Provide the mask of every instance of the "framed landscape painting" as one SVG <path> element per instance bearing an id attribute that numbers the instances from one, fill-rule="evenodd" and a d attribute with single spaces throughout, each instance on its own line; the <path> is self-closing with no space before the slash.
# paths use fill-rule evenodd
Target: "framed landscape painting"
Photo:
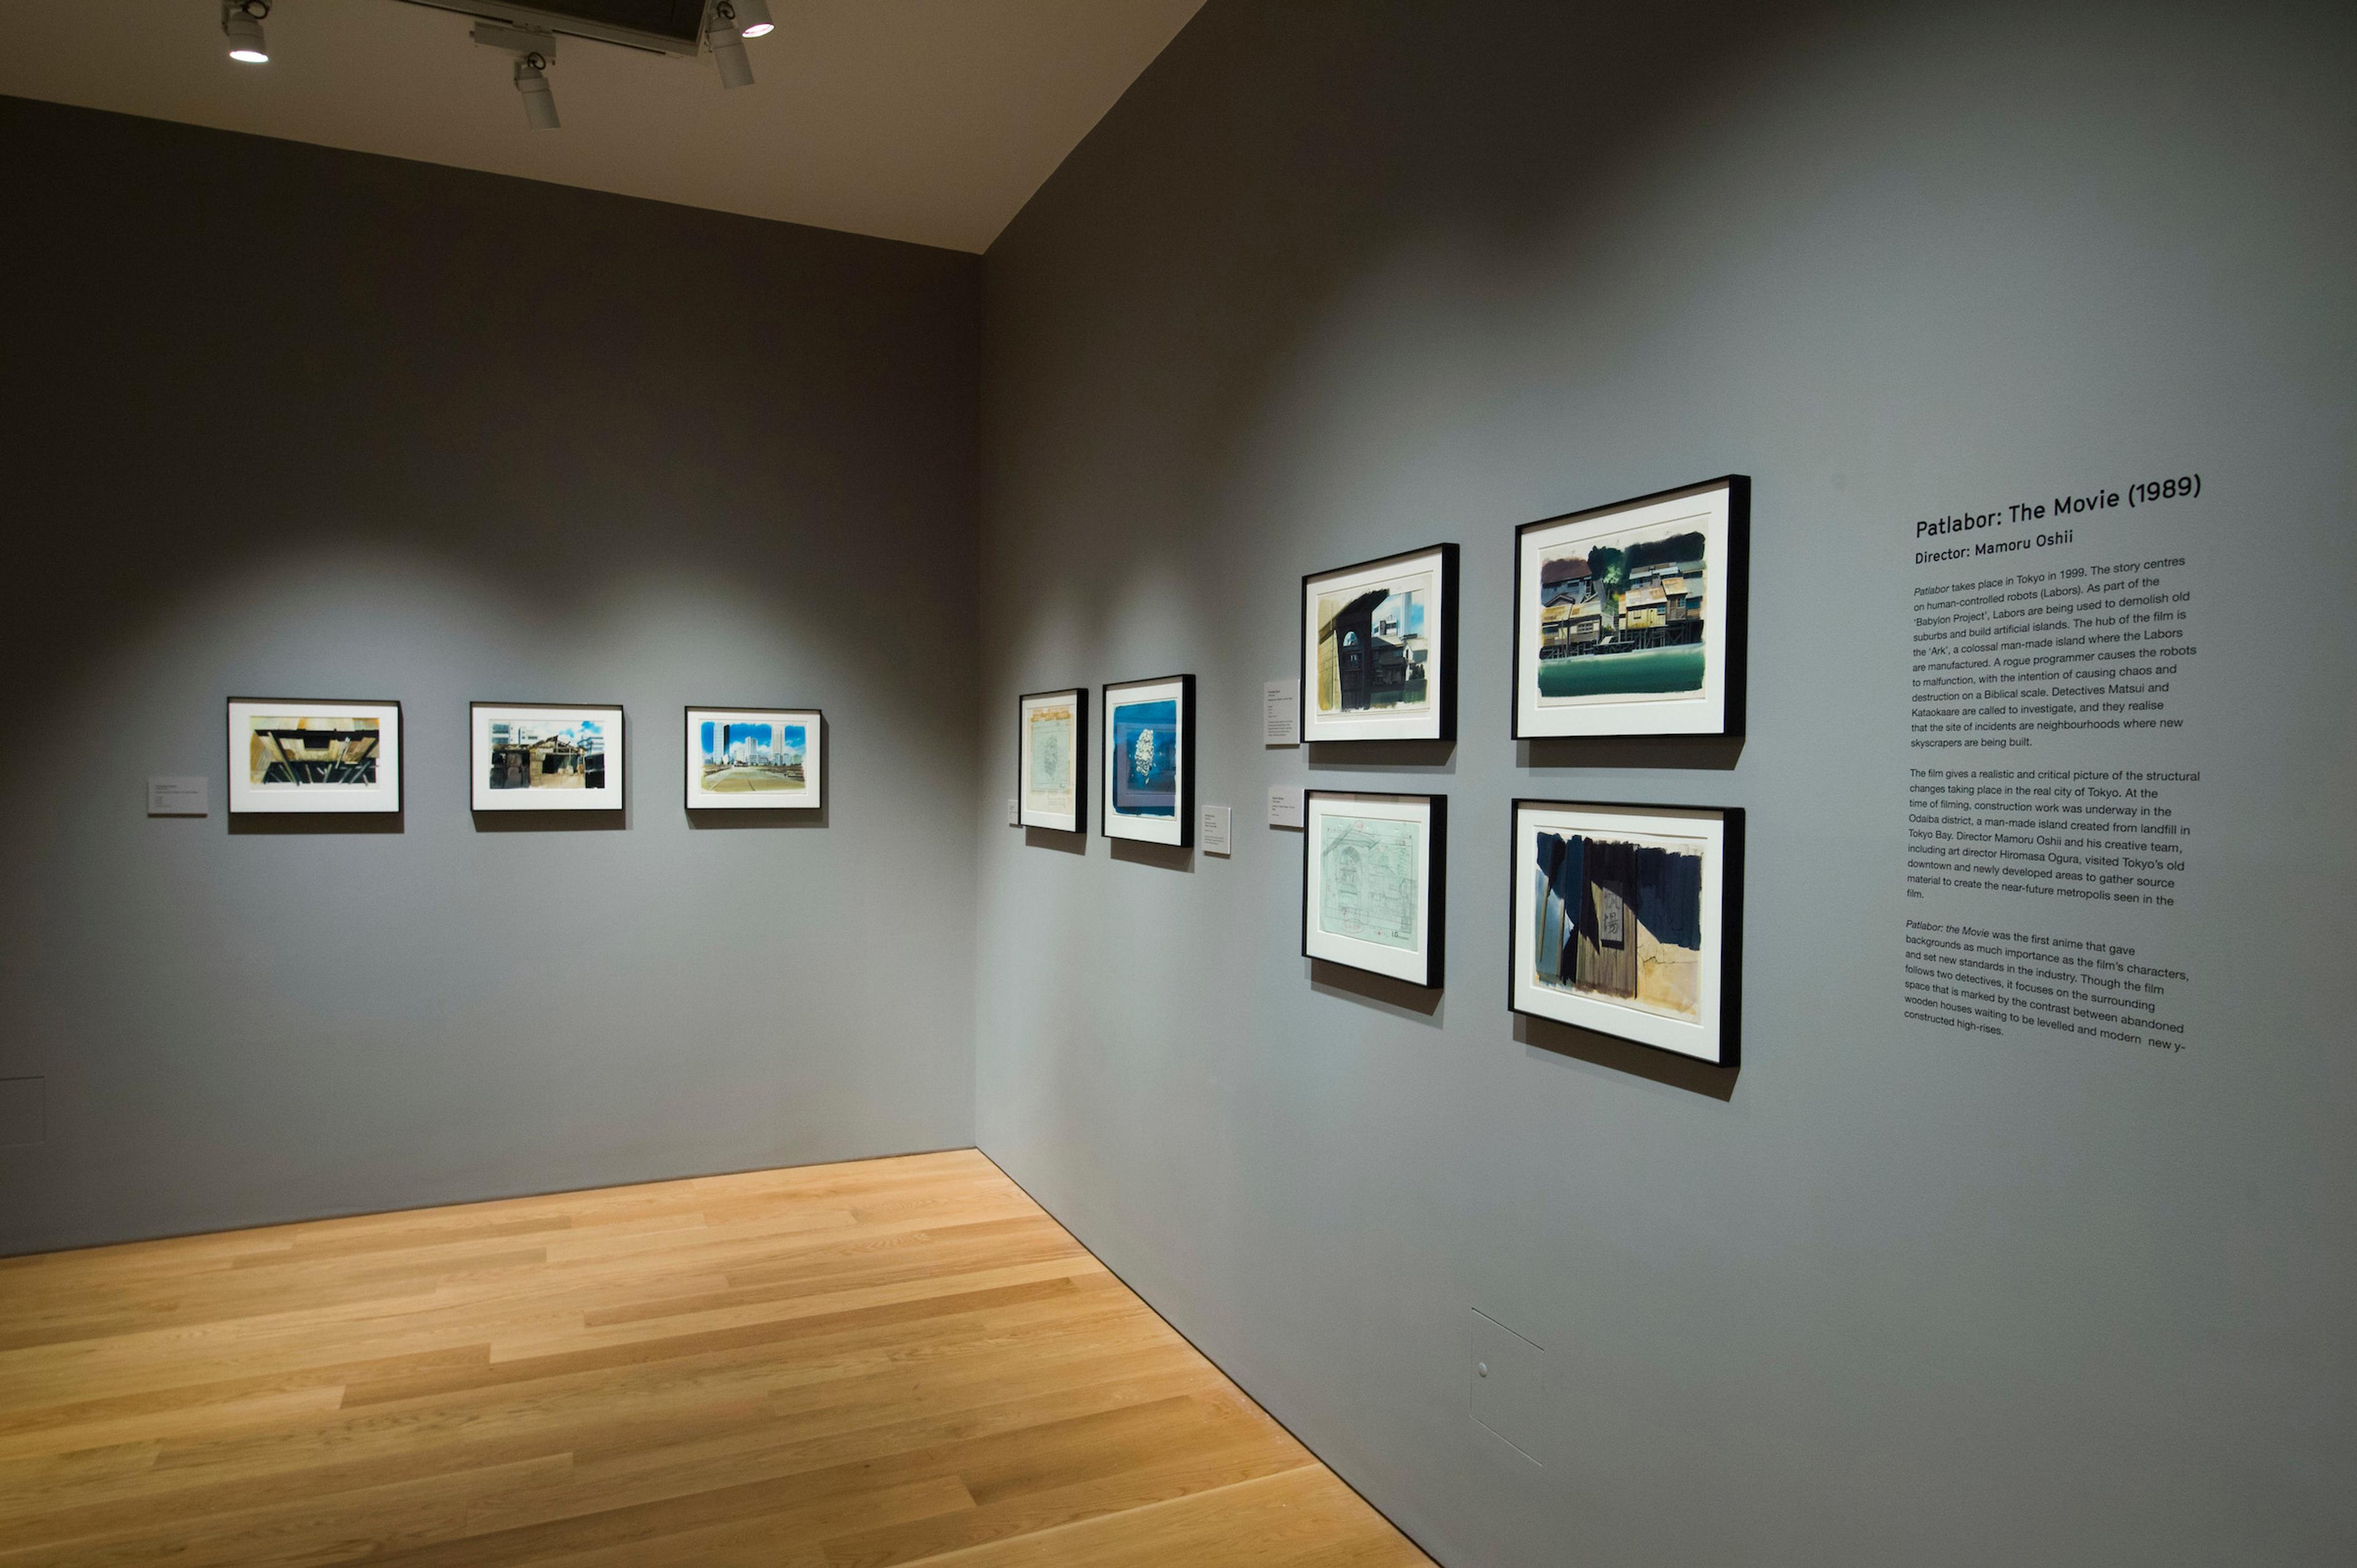
<path id="1" fill-rule="evenodd" d="M 228 809 L 232 815 L 285 813 L 399 813 L 403 808 L 402 707 L 398 702 L 315 701 L 233 697 L 228 700 Z"/>
<path id="2" fill-rule="evenodd" d="M 1183 674 L 1107 685 L 1103 688 L 1104 806 L 1103 830 L 1106 837 L 1185 847 L 1194 843 L 1194 675 Z"/>
<path id="3" fill-rule="evenodd" d="M 1512 1011 L 1606 1034 L 1719 1065 L 1735 1065 L 1738 1035 L 1743 817 L 1741 811 L 1517 800 L 1512 806 L 1510 1007 Z"/>
<path id="4" fill-rule="evenodd" d="M 1308 956 L 1433 989 L 1443 985 L 1448 801 L 1446 796 L 1309 789 L 1305 796 L 1302 951 Z"/>
<path id="5" fill-rule="evenodd" d="M 691 811 L 819 810 L 823 800 L 823 715 L 820 711 L 689 706 L 685 711 L 685 807 Z"/>
<path id="6" fill-rule="evenodd" d="M 1749 479 L 1737 475 L 1525 525 L 1517 530 L 1514 602 L 1514 739 L 1577 736 L 1740 735 L 1743 724 L 1748 584 Z"/>
<path id="7" fill-rule="evenodd" d="M 1021 694 L 1018 700 L 1018 815 L 1021 825 L 1070 832 L 1085 832 L 1084 760 L 1087 749 L 1088 691 L 1084 688 Z"/>
<path id="8" fill-rule="evenodd" d="M 620 811 L 625 801 L 623 709 L 619 705 L 558 705 L 476 702 L 470 704 L 471 804 L 478 811 Z"/>
<path id="9" fill-rule="evenodd" d="M 1302 738 L 1308 742 L 1455 738 L 1455 669 L 1458 545 L 1446 543 L 1304 577 L 1301 617 Z"/>

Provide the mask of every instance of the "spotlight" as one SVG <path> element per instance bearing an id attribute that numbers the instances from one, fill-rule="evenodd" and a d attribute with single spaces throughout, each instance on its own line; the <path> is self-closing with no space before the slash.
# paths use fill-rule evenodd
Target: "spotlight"
<path id="1" fill-rule="evenodd" d="M 520 56 L 515 66 L 514 81 L 524 104 L 528 127 L 533 130 L 557 129 L 561 124 L 550 86 L 544 73 L 547 59 L 535 51 Z"/>
<path id="2" fill-rule="evenodd" d="M 267 63 L 269 59 L 262 23 L 270 12 L 269 0 L 223 0 L 221 10 L 221 28 L 228 40 L 228 54 L 232 60 L 249 64 Z"/>
<path id="3" fill-rule="evenodd" d="M 754 79 L 749 60 L 744 48 L 741 36 L 733 22 L 733 6 L 729 0 L 722 0 L 722 4 L 716 6 L 705 34 L 705 39 L 716 62 L 723 89 L 733 89 L 751 85 Z"/>
<path id="4" fill-rule="evenodd" d="M 721 14 L 733 12 L 735 24 L 741 38 L 748 39 L 761 38 L 774 30 L 774 25 L 767 0 L 721 0 L 716 11 Z"/>

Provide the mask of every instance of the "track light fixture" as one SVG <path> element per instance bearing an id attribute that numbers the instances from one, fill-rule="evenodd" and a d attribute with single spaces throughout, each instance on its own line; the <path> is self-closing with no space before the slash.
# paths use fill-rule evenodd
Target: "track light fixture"
<path id="1" fill-rule="evenodd" d="M 734 0 L 720 0 L 714 8 L 706 27 L 705 41 L 716 59 L 723 89 L 735 89 L 753 84 L 754 77 L 737 24 L 737 13 Z"/>
<path id="2" fill-rule="evenodd" d="M 741 38 L 749 40 L 766 36 L 775 29 L 767 0 L 721 0 L 722 6 L 734 11 L 736 27 Z"/>
<path id="3" fill-rule="evenodd" d="M 514 82 L 523 101 L 528 128 L 534 130 L 555 129 L 562 127 L 551 89 L 544 72 L 548 59 L 536 51 L 519 57 L 515 67 Z"/>
<path id="4" fill-rule="evenodd" d="M 556 42 L 554 33 L 478 22 L 468 35 L 476 45 L 501 49 L 515 57 L 513 81 L 524 105 L 527 126 L 533 130 L 554 130 L 561 127 L 551 87 L 544 73 L 555 57 Z"/>
<path id="5" fill-rule="evenodd" d="M 249 64 L 267 63 L 269 59 L 262 24 L 270 13 L 270 0 L 223 0 L 221 7 L 221 29 L 228 41 L 228 54 L 232 60 Z"/>

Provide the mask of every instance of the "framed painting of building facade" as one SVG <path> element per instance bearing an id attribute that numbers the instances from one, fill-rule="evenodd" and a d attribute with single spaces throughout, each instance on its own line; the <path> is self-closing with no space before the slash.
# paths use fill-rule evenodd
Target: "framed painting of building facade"
<path id="1" fill-rule="evenodd" d="M 1085 687 L 1022 694 L 1018 700 L 1018 816 L 1022 825 L 1068 832 L 1085 832 L 1085 757 L 1087 751 L 1088 692 Z"/>
<path id="2" fill-rule="evenodd" d="M 623 709 L 619 705 L 561 705 L 477 702 L 470 704 L 471 804 L 476 811 L 620 811 L 625 801 Z"/>
<path id="3" fill-rule="evenodd" d="M 1510 1006 L 1512 1011 L 1602 1033 L 1723 1066 L 1735 1065 L 1738 1042 L 1743 812 L 1734 810 L 1516 800 L 1512 808 Z"/>
<path id="4" fill-rule="evenodd" d="M 1445 543 L 1303 577 L 1301 642 L 1302 738 L 1308 742 L 1455 738 L 1456 636 L 1458 545 Z"/>
<path id="5" fill-rule="evenodd" d="M 1303 954 L 1437 990 L 1443 984 L 1448 800 L 1445 796 L 1309 789 L 1304 795 Z"/>
<path id="6" fill-rule="evenodd" d="M 1523 525 L 1516 532 L 1512 735 L 1517 739 L 1577 736 L 1739 735 L 1743 727 L 1750 480 L 1733 474 L 1684 488 Z"/>
<path id="7" fill-rule="evenodd" d="M 403 808 L 402 707 L 398 702 L 317 701 L 231 697 L 227 703 L 228 810 L 233 815 L 288 813 L 399 813 Z"/>
<path id="8" fill-rule="evenodd" d="M 1182 847 L 1192 846 L 1194 825 L 1194 675 L 1183 674 L 1105 685 L 1101 693 L 1104 736 L 1103 832 L 1107 837 Z"/>
<path id="9" fill-rule="evenodd" d="M 690 706 L 685 709 L 685 807 L 694 811 L 817 811 L 823 806 L 824 725 L 821 711 Z"/>

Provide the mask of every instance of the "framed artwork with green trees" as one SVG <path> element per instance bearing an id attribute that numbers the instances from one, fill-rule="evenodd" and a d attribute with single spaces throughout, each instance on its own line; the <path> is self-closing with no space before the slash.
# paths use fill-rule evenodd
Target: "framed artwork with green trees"
<path id="1" fill-rule="evenodd" d="M 1730 476 L 1525 524 L 1517 530 L 1514 601 L 1514 738 L 1674 735 L 1727 736 L 1742 734 L 1749 497 L 1749 477 Z"/>

